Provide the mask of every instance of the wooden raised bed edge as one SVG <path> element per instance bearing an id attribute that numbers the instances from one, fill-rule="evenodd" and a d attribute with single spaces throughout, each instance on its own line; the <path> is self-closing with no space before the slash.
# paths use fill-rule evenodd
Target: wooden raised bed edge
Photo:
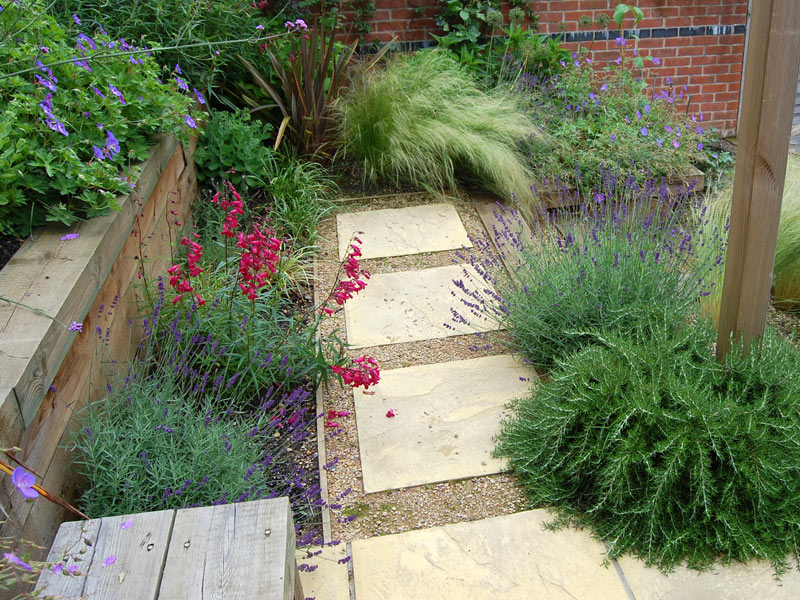
<path id="1" fill-rule="evenodd" d="M 705 187 L 705 174 L 694 166 L 690 166 L 684 176 L 667 178 L 667 187 L 672 194 L 676 193 L 679 189 L 684 188 L 694 180 L 696 182 L 691 192 L 695 193 L 703 191 Z M 548 209 L 565 208 L 576 206 L 570 201 L 574 197 L 575 189 L 570 188 L 570 194 L 569 201 L 565 202 L 565 199 L 557 189 L 541 187 L 538 191 L 538 196 Z"/>
<path id="2" fill-rule="evenodd" d="M 147 278 L 163 273 L 170 255 L 169 223 L 187 221 L 191 202 L 197 194 L 196 170 L 192 159 L 196 138 L 185 148 L 172 136 L 159 136 L 130 195 L 119 198 L 121 210 L 79 224 L 68 231 L 80 233 L 78 240 L 60 241 L 67 229 L 62 226 L 46 227 L 25 243 L 0 273 L 0 295 L 43 311 L 64 323 L 83 322 L 83 333 L 77 334 L 50 319 L 23 307 L 0 302 L 0 447 L 20 447 L 19 457 L 40 475 L 36 480 L 51 492 L 71 500 L 76 488 L 69 451 L 65 449 L 76 426 L 73 416 L 83 408 L 90 397 L 96 397 L 100 372 L 113 367 L 112 359 L 124 361 L 136 346 L 136 329 L 129 326 L 136 317 L 136 290 L 141 262 L 136 258 L 142 253 Z M 3 536 L 17 535 L 30 541 L 48 547 L 65 515 L 63 510 L 41 498 L 32 503 L 24 502 L 7 477 L 1 478 L 0 499 L 11 517 L 0 531 Z"/>

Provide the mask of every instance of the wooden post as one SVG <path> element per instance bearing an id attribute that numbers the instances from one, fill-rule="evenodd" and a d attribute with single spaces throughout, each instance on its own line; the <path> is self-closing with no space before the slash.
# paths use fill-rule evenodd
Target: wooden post
<path id="1" fill-rule="evenodd" d="M 731 332 L 736 340 L 742 340 L 747 348 L 751 341 L 764 333 L 774 263 L 779 219 L 800 56 L 800 7 L 797 0 L 759 0 L 753 3 L 746 61 L 737 158 L 731 209 L 731 220 L 717 342 L 717 358 L 722 361 L 730 349 Z"/>

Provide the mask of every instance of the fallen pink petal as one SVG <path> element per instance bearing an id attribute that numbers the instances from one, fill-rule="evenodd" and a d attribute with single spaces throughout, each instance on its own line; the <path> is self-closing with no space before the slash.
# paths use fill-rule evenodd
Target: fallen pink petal
<path id="1" fill-rule="evenodd" d="M 389 409 L 386 414 L 387 419 L 388 418 L 392 418 L 396 416 L 394 409 Z"/>
<path id="2" fill-rule="evenodd" d="M 129 529 L 132 525 L 133 522 L 132 519 L 128 519 L 121 524 L 121 529 L 125 530 Z"/>
<path id="3" fill-rule="evenodd" d="M 103 562 L 103 566 L 109 566 L 115 563 L 116 561 L 116 556 L 114 555 L 109 555 Z"/>

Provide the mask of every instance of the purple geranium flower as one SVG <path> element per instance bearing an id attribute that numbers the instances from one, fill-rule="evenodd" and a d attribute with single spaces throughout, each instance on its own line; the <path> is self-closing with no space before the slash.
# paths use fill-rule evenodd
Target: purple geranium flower
<path id="1" fill-rule="evenodd" d="M 617 37 L 615 41 L 618 46 L 626 46 L 627 41 L 626 40 L 624 37 L 620 36 L 618 37 Z"/>
<path id="2" fill-rule="evenodd" d="M 109 84 L 109 89 L 111 92 L 113 94 L 118 98 L 122 105 L 125 105 L 126 103 L 123 96 L 122 92 L 112 84 Z"/>
<path id="3" fill-rule="evenodd" d="M 185 121 L 188 126 L 193 129 L 197 128 L 196 124 L 192 117 L 189 115 L 185 115 Z"/>
<path id="4" fill-rule="evenodd" d="M 640 130 L 641 135 L 645 137 L 648 135 L 648 131 L 647 128 L 643 127 Z"/>
<path id="5" fill-rule="evenodd" d="M 198 101 L 201 105 L 205 105 L 206 101 L 204 97 L 200 91 L 195 88 L 193 88 L 193 90 Z"/>
<path id="6" fill-rule="evenodd" d="M 32 568 L 30 564 L 26 563 L 19 558 L 16 554 L 12 552 L 13 553 L 4 553 L 4 558 L 9 562 L 17 565 L 25 569 L 30 571 Z"/>
<path id="7" fill-rule="evenodd" d="M 106 130 L 107 134 L 106 148 L 108 155 L 112 157 L 117 155 L 120 151 L 120 146 L 118 141 L 110 130 Z"/>
<path id="8" fill-rule="evenodd" d="M 176 77 L 176 81 L 179 88 L 186 91 L 189 91 L 189 88 L 187 84 L 184 80 L 179 77 Z"/>
<path id="9" fill-rule="evenodd" d="M 80 18 L 75 14 L 73 14 L 72 17 L 73 21 L 79 26 L 82 24 Z"/>
<path id="10" fill-rule="evenodd" d="M 27 472 L 23 467 L 16 467 L 12 473 L 11 480 L 13 484 L 25 499 L 33 499 L 39 496 L 39 492 L 33 489 L 35 482 L 35 476 Z M 5 558 L 9 558 L 7 554 Z"/>

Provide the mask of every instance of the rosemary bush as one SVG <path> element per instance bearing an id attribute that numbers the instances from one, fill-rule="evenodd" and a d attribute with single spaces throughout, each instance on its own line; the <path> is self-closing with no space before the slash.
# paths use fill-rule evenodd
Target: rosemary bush
<path id="1" fill-rule="evenodd" d="M 519 477 L 532 504 L 554 506 L 563 518 L 588 527 L 609 546 L 611 557 L 630 552 L 667 572 L 684 560 L 693 568 L 707 568 L 715 561 L 763 559 L 773 561 L 778 573 L 786 569 L 786 557 L 797 557 L 800 546 L 800 381 L 795 375 L 800 367 L 800 353 L 789 343 L 769 331 L 748 357 L 736 346 L 723 363 L 716 362 L 711 349 L 716 336 L 713 327 L 705 322 L 676 330 L 664 323 L 652 328 L 646 340 L 608 332 L 592 333 L 590 344 L 558 362 L 548 381 L 537 385 L 534 394 L 518 403 L 514 416 L 504 422 L 496 451 Z"/>

